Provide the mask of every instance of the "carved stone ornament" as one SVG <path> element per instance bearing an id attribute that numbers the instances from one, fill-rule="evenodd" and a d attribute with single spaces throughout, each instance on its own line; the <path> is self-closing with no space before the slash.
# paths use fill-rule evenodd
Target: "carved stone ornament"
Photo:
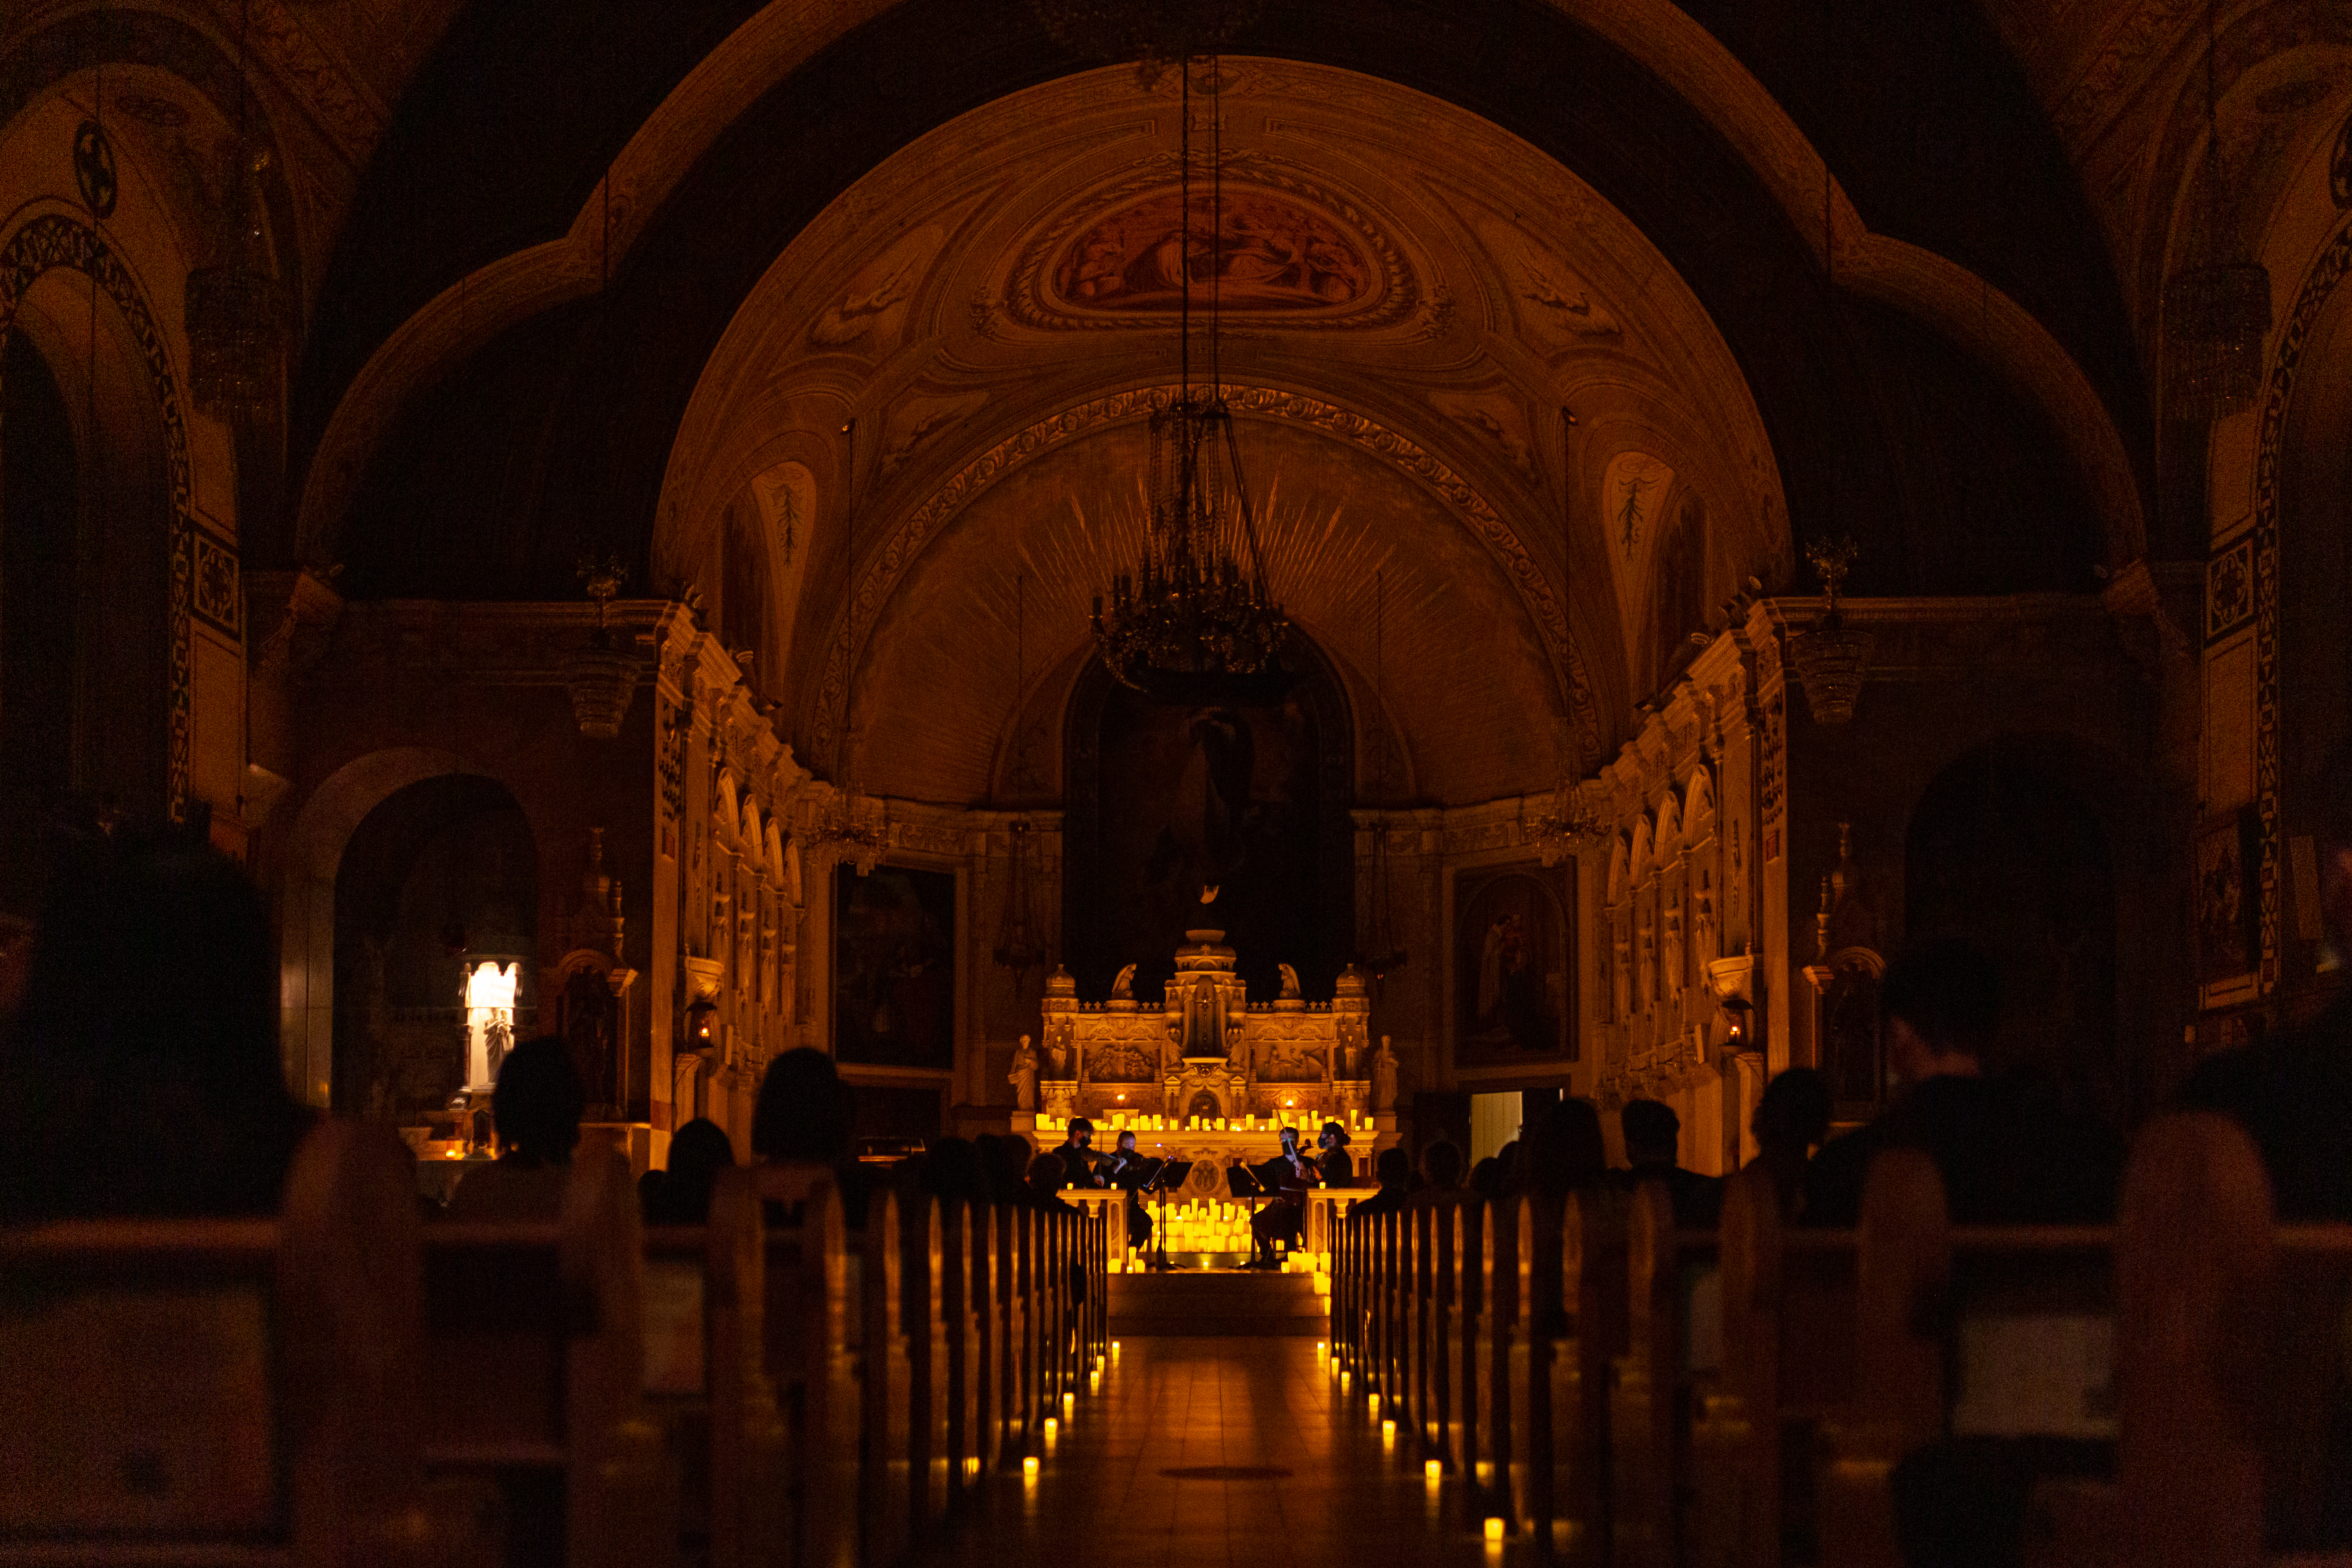
<path id="1" fill-rule="evenodd" d="M 636 684 L 639 662 L 634 654 L 608 647 L 591 647 L 573 658 L 565 668 L 575 720 L 583 735 L 596 739 L 616 739 L 631 705 Z"/>

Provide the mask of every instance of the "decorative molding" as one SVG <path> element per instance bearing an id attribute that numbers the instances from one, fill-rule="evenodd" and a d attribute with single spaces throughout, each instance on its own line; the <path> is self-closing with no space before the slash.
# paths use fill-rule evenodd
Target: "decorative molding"
<path id="1" fill-rule="evenodd" d="M 1562 599 L 1511 527 L 1468 481 L 1414 442 L 1368 417 L 1303 395 L 1274 389 L 1225 384 L 1217 389 L 1237 413 L 1299 425 L 1347 441 L 1380 458 L 1450 505 L 1500 563 L 1534 621 L 1569 707 L 1580 750 L 1579 772 L 1600 753 L 1601 727 L 1590 678 L 1570 630 Z M 983 491 L 1016 469 L 1095 430 L 1140 419 L 1177 393 L 1174 387 L 1140 387 L 1091 400 L 1034 424 L 1001 442 L 963 468 L 911 515 L 874 555 L 844 613 L 852 620 L 849 638 L 832 638 L 811 732 L 812 755 L 831 756 L 842 721 L 849 672 L 889 598 L 928 543 Z"/>
<path id="2" fill-rule="evenodd" d="M 121 310 L 146 363 L 164 437 L 167 483 L 172 509 L 167 644 L 169 732 L 165 806 L 173 821 L 184 819 L 190 787 L 194 703 L 192 607 L 196 587 L 195 534 L 191 464 L 186 432 L 166 343 L 131 273 L 94 230 L 72 216 L 49 212 L 26 222 L 0 248 L 0 341 L 5 341 L 26 290 L 41 274 L 59 267 L 81 272 L 94 280 Z M 235 613 L 235 552 L 215 543 L 228 555 L 232 618 Z"/>
<path id="3" fill-rule="evenodd" d="M 2305 347 L 2320 313 L 2352 265 L 2352 221 L 2341 224 L 2313 263 L 2278 334 L 2257 439 L 2252 539 L 2256 652 L 2256 786 L 2260 827 L 2260 988 L 2264 997 L 2275 991 L 2280 973 L 2281 864 L 2280 781 L 2280 494 L 2285 418 Z"/>

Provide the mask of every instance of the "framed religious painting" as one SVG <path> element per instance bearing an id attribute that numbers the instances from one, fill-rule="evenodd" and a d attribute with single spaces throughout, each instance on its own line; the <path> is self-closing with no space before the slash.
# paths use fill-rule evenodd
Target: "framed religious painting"
<path id="1" fill-rule="evenodd" d="M 2245 805 L 2229 818 L 2208 825 L 2197 837 L 2195 904 L 2200 1005 L 2207 1009 L 2227 1006 L 2253 997 L 2259 986 L 2259 902 L 2249 881 L 2259 863 L 2259 821 L 2254 808 Z"/>
<path id="2" fill-rule="evenodd" d="M 1528 864 L 1459 871 L 1454 889 L 1454 991 L 1456 1064 L 1464 1068 L 1506 1065 L 1553 1065 L 1576 1059 L 1571 1025 L 1572 933 L 1559 872 Z"/>
<path id="3" fill-rule="evenodd" d="M 956 890 L 953 872 L 882 865 L 862 878 L 845 864 L 835 872 L 833 1007 L 835 1055 L 844 1064 L 944 1069 L 953 1068 L 955 1019 Z"/>

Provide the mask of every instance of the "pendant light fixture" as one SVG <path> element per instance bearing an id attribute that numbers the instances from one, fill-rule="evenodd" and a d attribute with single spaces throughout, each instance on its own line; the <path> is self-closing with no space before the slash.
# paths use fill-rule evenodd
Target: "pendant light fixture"
<path id="1" fill-rule="evenodd" d="M 2203 424 L 2252 408 L 2261 391 L 2265 338 L 2272 324 L 2272 286 L 2266 268 L 2244 254 L 2229 223 L 2222 145 L 2218 131 L 2218 0 L 2209 0 L 2206 16 L 2205 82 L 2207 143 L 2203 174 L 2207 201 L 2201 248 L 2204 264 L 2176 272 L 2166 286 L 2163 300 L 2165 362 L 2164 403 L 2169 417 L 2185 424 Z"/>
<path id="2" fill-rule="evenodd" d="M 223 220 L 211 258 L 205 266 L 192 269 L 185 279 L 184 321 L 191 351 L 189 383 L 192 399 L 200 410 L 224 420 L 257 417 L 276 408 L 280 393 L 289 332 L 287 302 L 272 268 L 263 214 L 260 180 L 269 163 L 269 151 L 250 135 L 247 47 L 250 24 L 250 0 L 241 9 L 237 55 L 238 99 L 236 132 L 223 198 Z"/>
<path id="3" fill-rule="evenodd" d="M 1108 597 L 1095 595 L 1092 623 L 1095 643 L 1108 670 L 1121 683 L 1166 700 L 1195 702 L 1266 698 L 1286 679 L 1278 661 L 1290 626 L 1268 587 L 1230 408 L 1219 385 L 1222 178 L 1221 117 L 1213 112 L 1212 192 L 1206 245 L 1193 228 L 1190 150 L 1192 70 L 1186 60 L 1181 69 L 1181 146 L 1180 160 L 1180 387 L 1177 396 L 1150 416 L 1149 511 L 1143 555 L 1133 571 L 1114 577 Z M 1197 389 L 1192 381 L 1190 322 L 1197 245 L 1205 251 L 1210 286 L 1208 383 Z M 1213 104 L 1220 74 L 1213 58 L 1209 63 Z"/>

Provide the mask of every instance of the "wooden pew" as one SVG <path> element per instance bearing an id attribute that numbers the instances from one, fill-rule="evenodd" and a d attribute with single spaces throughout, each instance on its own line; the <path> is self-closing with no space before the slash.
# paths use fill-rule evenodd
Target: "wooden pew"
<path id="1" fill-rule="evenodd" d="M 1899 1464 L 1943 1437 L 2035 1439 L 2044 1453 L 2095 1457 L 2116 1434 L 2113 1346 L 2115 1305 L 2111 1230 L 2104 1226 L 1949 1225 L 1940 1176 L 1924 1152 L 1895 1149 L 1873 1162 L 1858 1235 L 1852 1403 L 1845 1415 L 1824 1425 L 1832 1457 L 1820 1483 L 1823 1562 L 1889 1565 L 1900 1563 L 1892 1481 Z M 2105 1482 L 2053 1476 L 2036 1486 L 2026 1525 L 2039 1561 L 2051 1564 L 2111 1561 L 2113 1493 Z"/>
<path id="2" fill-rule="evenodd" d="M 1003 1466 L 1017 1469 L 1024 1457 L 1035 1452 L 1037 1404 L 1032 1319 L 1032 1270 L 1029 1254 L 1029 1237 L 1035 1215 L 1024 1206 L 1010 1205 L 1001 1210 L 997 1241 L 996 1282 L 999 1301 L 998 1419 L 1002 1428 L 999 1448 Z"/>
<path id="3" fill-rule="evenodd" d="M 1454 1310 L 1448 1323 L 1447 1377 L 1454 1405 L 1447 1459 L 1451 1469 L 1474 1486 L 1490 1457 L 1482 1447 L 1483 1415 L 1481 1331 L 1485 1317 L 1485 1205 L 1467 1197 L 1448 1212 L 1453 1243 Z"/>
<path id="4" fill-rule="evenodd" d="M 823 1168 L 762 1165 L 745 1172 L 759 1200 L 777 1210 L 777 1223 L 764 1229 L 763 1347 L 786 1431 L 784 1504 L 789 1546 L 786 1561 L 799 1568 L 855 1568 L 859 1560 L 861 1432 L 865 1407 L 860 1365 L 864 1343 L 861 1258 L 853 1252 L 838 1192 Z"/>
<path id="5" fill-rule="evenodd" d="M 684 1542 L 704 1536 L 712 1568 L 736 1568 L 788 1562 L 792 1525 L 787 1471 L 789 1436 L 778 1405 L 765 1336 L 766 1243 L 753 1172 L 738 1168 L 722 1172 L 714 1185 L 707 1226 L 648 1228 L 645 1234 L 645 1384 L 648 1403 L 669 1432 L 669 1447 L 686 1473 L 680 1505 Z"/>
<path id="6" fill-rule="evenodd" d="M 1426 1369 L 1423 1377 L 1425 1405 L 1418 1420 L 1423 1455 L 1447 1466 L 1453 1453 L 1459 1416 L 1452 1349 L 1457 1342 L 1456 1216 L 1462 1205 L 1455 1200 L 1433 1208 L 1428 1216 L 1426 1234 L 1427 1329 L 1423 1341 Z"/>
<path id="7" fill-rule="evenodd" d="M 917 1444 L 911 1394 L 913 1376 L 904 1321 L 902 1218 L 897 1194 L 884 1188 L 869 1197 L 859 1290 L 863 1318 L 859 1362 L 862 1373 L 858 1489 L 861 1518 L 860 1561 L 870 1568 L 891 1568 L 909 1553 L 919 1495 L 911 1461 Z"/>
<path id="8" fill-rule="evenodd" d="M 1674 1225 L 1671 1197 L 1664 1181 L 1643 1181 L 1631 1196 L 1627 1229 L 1627 1306 L 1625 1351 L 1613 1361 L 1614 1381 L 1609 1412 L 1612 1460 L 1610 1525 L 1613 1561 L 1623 1568 L 1675 1568 L 1683 1551 L 1681 1522 L 1688 1501 L 1689 1414 L 1695 1400 L 1705 1396 L 1717 1357 L 1708 1352 L 1708 1340 L 1720 1332 L 1720 1306 L 1710 1306 L 1710 1293 L 1717 1289 L 1717 1237 L 1713 1232 L 1678 1232 Z"/>
<path id="9" fill-rule="evenodd" d="M 910 1539 L 926 1542 L 945 1518 L 951 1490 L 950 1413 L 956 1395 L 950 1379 L 950 1354 L 945 1317 L 943 1204 L 930 1195 L 918 1192 L 899 1195 L 902 1289 L 901 1326 L 907 1343 Z"/>
<path id="10" fill-rule="evenodd" d="M 2138 1568 L 2249 1568 L 2259 1562 L 2340 1564 L 2351 1560 L 2352 1467 L 2345 1429 L 2352 1316 L 2352 1225 L 2273 1224 L 2270 1184 L 2253 1143 L 2235 1123 L 2215 1115 L 2179 1115 L 2152 1122 L 2137 1142 L 2127 1169 L 2117 1230 L 2118 1345 L 2117 1560 Z"/>
<path id="11" fill-rule="evenodd" d="M 1402 1303 L 1405 1313 L 1402 1335 L 1406 1365 L 1396 1409 L 1381 1413 L 1396 1420 L 1403 1451 L 1411 1453 L 1425 1436 L 1433 1407 L 1433 1339 L 1436 1324 L 1433 1310 L 1435 1295 L 1433 1232 L 1443 1199 L 1435 1194 L 1417 1195 L 1403 1211 L 1400 1229 Z"/>
<path id="12" fill-rule="evenodd" d="M 1591 1188 L 1531 1205 L 1521 1250 L 1529 1259 L 1521 1311 L 1529 1323 L 1531 1360 L 1525 1426 L 1529 1439 L 1529 1517 L 1539 1544 L 1561 1563 L 1593 1568 L 1608 1562 L 1608 1416 L 1610 1365 L 1627 1347 L 1625 1205 L 1610 1188 Z"/>
<path id="13" fill-rule="evenodd" d="M 1517 1203 L 1508 1198 L 1488 1201 L 1481 1210 L 1479 1319 L 1475 1350 L 1477 1455 L 1471 1472 L 1483 1515 L 1503 1518 L 1508 1529 L 1519 1519 L 1526 1483 L 1527 1451 L 1515 1434 L 1514 1381 L 1524 1381 L 1528 1352 L 1518 1321 L 1519 1282 Z"/>
<path id="14" fill-rule="evenodd" d="M 946 1319 L 950 1384 L 955 1393 L 949 1408 L 949 1479 L 951 1494 L 961 1497 L 996 1458 L 989 1439 L 992 1427 L 982 1417 L 990 1404 L 990 1308 L 992 1302 L 990 1267 L 992 1252 L 992 1210 L 985 1204 L 959 1201 L 950 1205 L 943 1229 L 945 1246 L 942 1306 Z"/>
<path id="15" fill-rule="evenodd" d="M 657 1424 L 647 1417 L 642 1393 L 643 1249 L 637 1200 L 625 1160 L 587 1152 L 568 1172 L 558 1222 L 440 1220 L 424 1229 L 423 1291 L 426 1355 L 437 1397 L 423 1450 L 429 1474 L 492 1480 L 508 1500 L 509 1562 L 520 1552 L 541 1555 L 549 1539 L 561 1539 L 563 1561 L 577 1565 L 657 1564 L 674 1560 L 677 1548 L 676 1501 Z"/>
<path id="16" fill-rule="evenodd" d="M 413 1162 L 394 1137 L 351 1121 L 328 1121 L 306 1137 L 290 1165 L 281 1211 L 274 1219 L 75 1220 L 0 1232 L 0 1563 L 102 1564 L 172 1562 L 290 1565 L 391 1563 L 406 1553 L 447 1551 L 450 1562 L 478 1562 L 480 1543 L 460 1538 L 465 1521 L 427 1510 L 421 1489 L 420 1441 L 427 1391 L 420 1352 L 417 1218 Z"/>
<path id="17" fill-rule="evenodd" d="M 1696 1393 L 1691 1437 L 1693 1488 L 1689 1562 L 1724 1568 L 1768 1568 L 1785 1560 L 1811 1560 L 1817 1526 L 1811 1483 L 1816 1436 L 1824 1426 L 1846 1419 L 1855 1395 L 1853 1370 L 1859 1264 L 1854 1232 L 1795 1229 L 1783 1222 L 1772 1173 L 1759 1164 L 1736 1174 L 1727 1184 L 1720 1229 L 1722 1355 L 1719 1375 Z"/>

